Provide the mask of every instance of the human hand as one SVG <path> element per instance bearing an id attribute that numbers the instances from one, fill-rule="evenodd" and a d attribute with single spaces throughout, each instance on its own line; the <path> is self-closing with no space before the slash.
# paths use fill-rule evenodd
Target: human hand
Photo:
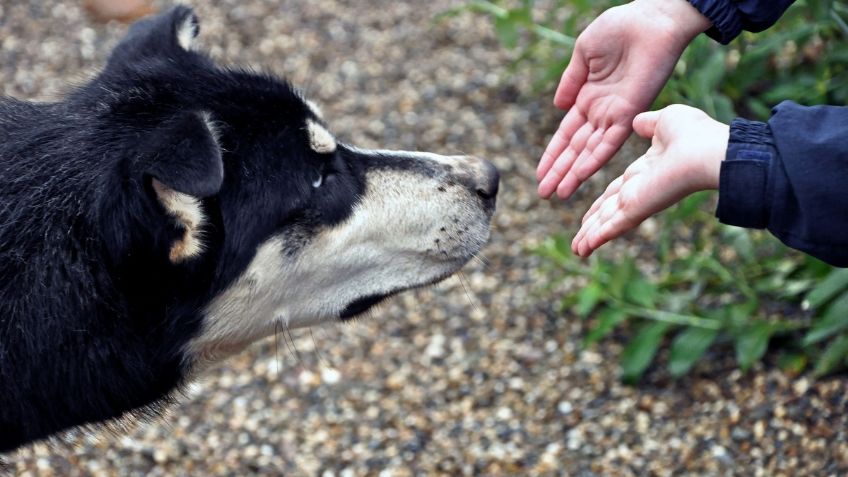
<path id="1" fill-rule="evenodd" d="M 681 54 L 694 37 L 708 28 L 711 22 L 685 0 L 637 0 L 628 4 L 607 10 L 588 26 L 578 38 L 571 60 L 563 75 L 555 96 L 555 106 L 569 110 L 542 157 L 537 169 L 538 193 L 543 198 L 550 198 L 555 191 L 562 200 L 570 197 L 576 189 L 614 155 L 630 134 L 634 116 L 647 110 L 667 80 Z"/>
<path id="2" fill-rule="evenodd" d="M 618 237 L 637 226 L 647 218 L 667 208 L 688 195 L 698 191 L 718 188 L 721 163 L 725 156 L 729 138 L 729 126 L 714 120 L 700 110 L 682 105 L 673 105 L 662 110 L 639 114 L 632 125 L 639 136 L 652 139 L 652 145 L 645 154 L 628 167 L 624 174 L 612 182 L 600 198 L 596 200 L 583 219 L 581 227 L 572 243 L 572 251 L 582 257 L 586 257 L 603 244 Z"/>

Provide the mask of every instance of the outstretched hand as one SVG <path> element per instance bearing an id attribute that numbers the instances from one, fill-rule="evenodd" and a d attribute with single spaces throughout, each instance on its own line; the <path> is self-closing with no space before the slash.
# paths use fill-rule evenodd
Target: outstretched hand
<path id="1" fill-rule="evenodd" d="M 570 197 L 578 187 L 614 155 L 630 134 L 634 117 L 649 107 L 667 80 L 684 49 L 695 36 L 709 27 L 710 22 L 685 0 L 637 0 L 631 3 L 605 11 L 579 36 L 570 62 L 563 75 L 554 99 L 556 106 L 568 112 L 544 153 L 537 169 L 540 197 L 549 198 L 555 191 L 562 200 Z"/>
<path id="2" fill-rule="evenodd" d="M 586 257 L 603 244 L 618 237 L 637 226 L 647 218 L 667 208 L 688 195 L 698 191 L 718 188 L 721 163 L 725 156 L 729 137 L 729 127 L 714 120 L 698 109 L 680 105 L 673 105 L 662 110 L 640 114 L 634 120 L 633 127 L 640 136 L 652 139 L 652 145 L 645 155 L 636 160 L 621 176 L 612 182 L 602 196 L 598 198 L 584 217 L 581 227 L 572 243 L 572 251 L 579 256 Z"/>

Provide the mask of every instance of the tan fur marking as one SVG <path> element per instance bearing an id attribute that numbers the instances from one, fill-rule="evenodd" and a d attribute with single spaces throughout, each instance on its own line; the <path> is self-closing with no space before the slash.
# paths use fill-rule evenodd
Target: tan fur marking
<path id="1" fill-rule="evenodd" d="M 334 152 L 337 148 L 337 144 L 335 139 L 327 129 L 321 125 L 311 120 L 307 120 L 307 129 L 310 141 L 310 147 L 316 152 L 322 154 L 326 154 Z"/>
<path id="2" fill-rule="evenodd" d="M 200 237 L 201 233 L 201 227 L 204 221 L 204 217 L 200 205 L 200 201 L 192 196 L 175 191 L 153 178 L 152 185 L 160 201 L 168 213 L 180 222 L 185 227 L 185 232 L 182 238 L 178 240 L 172 245 L 169 256 L 172 263 L 180 263 L 198 255 L 203 251 L 203 245 Z"/>

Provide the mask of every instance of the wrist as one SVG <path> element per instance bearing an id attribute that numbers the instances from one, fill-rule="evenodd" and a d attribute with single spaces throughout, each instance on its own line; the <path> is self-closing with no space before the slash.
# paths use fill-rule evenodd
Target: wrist
<path id="1" fill-rule="evenodd" d="M 637 6 L 653 18 L 662 20 L 668 23 L 670 32 L 679 42 L 679 46 L 684 48 L 698 35 L 709 29 L 712 25 L 711 21 L 686 0 L 634 0 L 633 4 Z"/>
<path id="2" fill-rule="evenodd" d="M 702 185 L 702 189 L 709 190 L 719 189 L 721 167 L 722 163 L 726 157 L 730 135 L 730 127 L 723 123 L 710 119 L 708 138 L 712 138 L 709 141 L 709 146 L 704 157 L 703 166 L 704 166 L 703 177 L 706 179 Z"/>

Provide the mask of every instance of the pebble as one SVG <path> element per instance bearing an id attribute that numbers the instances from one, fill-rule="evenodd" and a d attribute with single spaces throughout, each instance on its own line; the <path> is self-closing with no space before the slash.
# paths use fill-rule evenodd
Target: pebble
<path id="1" fill-rule="evenodd" d="M 732 349 L 720 348 L 691 375 L 674 382 L 664 370 L 664 357 L 637 388 L 621 385 L 618 368 L 623 339 L 620 334 L 585 350 L 581 342 L 587 323 L 559 308 L 558 299 L 580 288 L 581 278 L 569 276 L 552 284 L 543 260 L 527 251 L 555 232 L 571 233 L 591 202 L 647 145 L 635 139 L 569 202 L 539 202 L 535 192 L 535 163 L 563 115 L 550 105 L 551 92 L 533 91 L 533 71 L 507 72 L 513 57 L 499 45 L 489 19 L 469 13 L 434 23 L 434 16 L 461 3 L 452 0 L 351 2 L 338 0 L 192 0 L 201 20 L 200 45 L 221 62 L 259 67 L 288 77 L 323 108 L 330 128 L 340 139 L 360 146 L 472 154 L 492 159 L 503 172 L 491 243 L 464 270 L 465 279 L 452 278 L 431 289 L 403 294 L 382 306 L 373 317 L 350 324 L 292 331 L 297 356 L 267 339 L 203 375 L 200 385 L 162 417 L 139 423 L 117 433 L 106 429 L 74 434 L 47 445 L 32 445 L 5 457 L 13 475 L 108 476 L 266 476 L 559 475 L 589 477 L 612 475 L 848 475 L 848 387 L 843 376 L 817 381 L 806 376 L 790 377 L 768 363 L 743 374 L 736 369 Z M 94 74 L 127 27 L 118 23 L 92 23 L 79 2 L 18 1 L 0 3 L 0 84 L 3 94 L 46 102 L 67 91 L 69 80 Z M 644 241 L 658 233 L 650 221 L 635 237 L 612 245 L 603 253 L 638 255 Z"/>

